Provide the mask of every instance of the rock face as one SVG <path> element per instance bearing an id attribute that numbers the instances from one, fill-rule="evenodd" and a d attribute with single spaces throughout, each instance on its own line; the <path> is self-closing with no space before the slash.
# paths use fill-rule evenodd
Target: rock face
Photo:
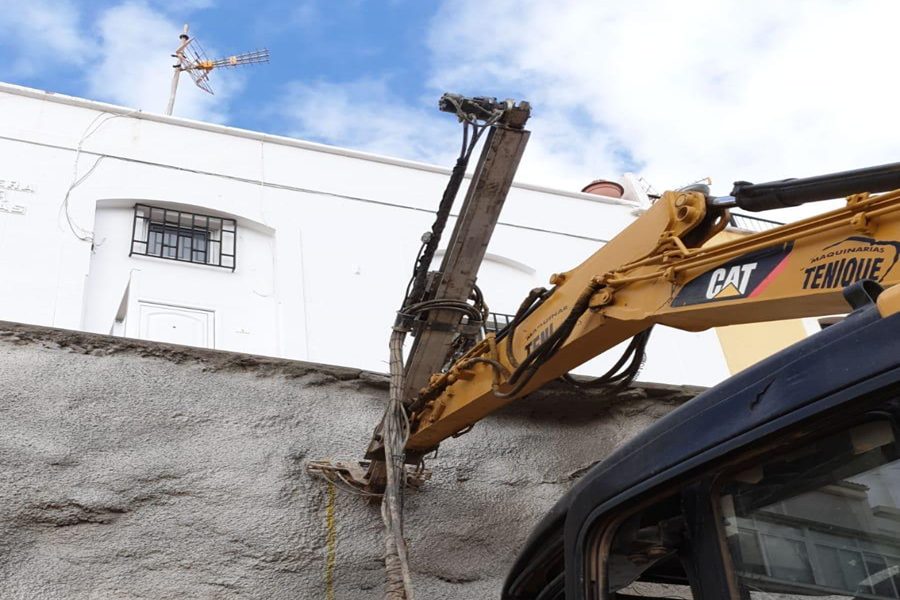
<path id="1" fill-rule="evenodd" d="M 305 473 L 306 460 L 359 457 L 387 400 L 387 378 L 357 370 L 0 323 L 0 464 L 0 597 L 7 599 L 223 599 L 382 598 L 382 526 L 377 508 Z M 629 437 L 691 396 L 696 391 L 640 386 L 612 402 L 554 387 L 515 404 L 477 425 L 470 434 L 446 442 L 430 465 L 435 474 L 424 490 L 407 497 L 406 522 L 415 585 L 420 598 L 497 598 L 507 568 L 537 521 L 583 471 Z"/>

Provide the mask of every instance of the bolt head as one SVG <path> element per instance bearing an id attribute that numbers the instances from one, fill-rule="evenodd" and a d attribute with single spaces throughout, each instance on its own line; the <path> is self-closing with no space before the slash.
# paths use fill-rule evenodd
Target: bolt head
<path id="1" fill-rule="evenodd" d="M 565 274 L 553 273 L 550 278 L 548 282 L 552 285 L 560 285 L 564 282 L 566 278 Z"/>

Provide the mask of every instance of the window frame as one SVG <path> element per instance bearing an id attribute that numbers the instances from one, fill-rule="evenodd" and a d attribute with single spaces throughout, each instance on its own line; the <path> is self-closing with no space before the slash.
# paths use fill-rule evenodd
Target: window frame
<path id="1" fill-rule="evenodd" d="M 724 526 L 724 515 L 720 501 L 722 489 L 729 479 L 750 467 L 763 463 L 771 457 L 790 453 L 833 435 L 873 421 L 886 421 L 891 424 L 895 437 L 895 442 L 900 448 L 900 423 L 897 415 L 878 410 L 878 406 L 897 396 L 898 391 L 889 387 L 873 390 L 860 396 L 860 404 L 850 403 L 847 410 L 819 416 L 811 422 L 797 424 L 768 441 L 761 440 L 756 445 L 718 467 L 709 469 L 711 478 L 708 495 L 717 544 L 723 558 L 724 574 L 727 581 L 731 600 L 747 600 L 740 593 L 740 584 Z M 807 540 L 803 540 L 808 553 L 809 547 Z M 859 553 L 865 557 L 865 552 L 860 548 Z"/>
<path id="2" fill-rule="evenodd" d="M 165 256 L 167 258 L 175 258 L 179 260 L 201 264 L 207 264 L 207 258 L 209 254 L 210 233 L 209 229 L 189 229 L 151 221 L 148 225 L 147 255 L 160 258 L 164 256 L 164 251 L 168 249 L 174 250 L 174 256 Z M 183 238 L 190 239 L 191 243 L 186 251 L 192 256 L 188 259 L 182 256 L 183 247 L 181 243 Z M 165 240 L 167 235 L 175 235 L 176 246 L 166 245 Z M 195 248 L 194 244 L 198 236 L 202 236 L 202 249 Z M 158 245 L 158 252 L 154 251 L 155 245 L 153 236 L 159 234 Z M 197 253 L 203 255 L 202 261 L 196 258 Z"/>
<path id="3" fill-rule="evenodd" d="M 129 256 L 140 256 L 227 269 L 235 272 L 237 264 L 237 221 L 233 218 L 205 214 L 144 204 L 137 202 L 134 206 L 132 234 Z M 194 248 L 194 241 L 198 235 L 202 235 L 204 240 L 202 251 Z M 185 257 L 182 253 L 182 239 L 190 240 Z M 175 238 L 175 246 L 167 244 L 166 238 L 172 234 Z M 167 255 L 171 249 L 173 255 Z M 202 254 L 202 258 L 198 258 L 197 254 Z"/>
<path id="4" fill-rule="evenodd" d="M 507 328 L 511 324 L 514 319 L 515 315 L 511 314 L 490 312 L 488 318 L 483 324 L 484 332 L 497 334 Z"/>
<path id="5" fill-rule="evenodd" d="M 585 554 L 585 573 L 590 574 L 589 581 L 585 581 L 584 597 L 589 600 L 612 600 L 612 595 L 609 589 L 607 568 L 612 544 L 620 528 L 626 520 L 664 500 L 676 496 L 685 508 L 683 512 L 686 528 L 685 539 L 695 543 L 700 542 L 701 553 L 689 548 L 683 559 L 685 573 L 694 600 L 720 600 L 721 585 L 731 585 L 725 573 L 725 558 L 722 554 L 722 550 L 728 551 L 719 545 L 715 522 L 698 518 L 703 503 L 713 504 L 713 497 L 709 492 L 715 473 L 711 476 L 696 477 L 673 482 L 649 494 L 628 510 L 614 514 L 595 523 L 587 537 L 585 546 L 590 549 Z"/>
<path id="6" fill-rule="evenodd" d="M 610 600 L 612 596 L 608 588 L 607 566 L 614 537 L 625 520 L 666 498 L 678 494 L 682 500 L 696 503 L 683 513 L 694 544 L 704 552 L 690 552 L 685 571 L 695 599 L 720 600 L 724 589 L 731 600 L 743 600 L 731 553 L 728 547 L 720 501 L 720 491 L 727 478 L 773 456 L 791 452 L 818 440 L 873 420 L 888 420 L 892 425 L 897 442 L 900 446 L 900 409 L 896 415 L 879 408 L 889 401 L 900 398 L 900 389 L 891 384 L 862 393 L 836 410 L 827 410 L 760 439 L 730 456 L 726 455 L 706 466 L 701 472 L 674 479 L 632 500 L 635 504 L 620 512 L 614 511 L 594 522 L 584 538 L 584 572 L 586 576 L 584 598 L 591 600 Z M 704 524 L 700 518 L 703 506 L 711 518 Z"/>

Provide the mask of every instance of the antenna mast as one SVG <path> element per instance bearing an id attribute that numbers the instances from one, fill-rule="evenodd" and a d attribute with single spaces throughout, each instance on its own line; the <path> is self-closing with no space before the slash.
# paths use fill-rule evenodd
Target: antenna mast
<path id="1" fill-rule="evenodd" d="M 209 75 L 213 69 L 265 63 L 269 63 L 269 53 L 267 49 L 257 50 L 210 61 L 196 39 L 189 36 L 189 25 L 185 24 L 182 33 L 179 37 L 180 41 L 178 48 L 172 56 L 178 60 L 177 64 L 173 65 L 174 71 L 169 100 L 166 113 L 172 116 L 179 79 L 182 72 L 187 72 L 197 86 L 208 93 L 214 94 L 209 84 Z"/>

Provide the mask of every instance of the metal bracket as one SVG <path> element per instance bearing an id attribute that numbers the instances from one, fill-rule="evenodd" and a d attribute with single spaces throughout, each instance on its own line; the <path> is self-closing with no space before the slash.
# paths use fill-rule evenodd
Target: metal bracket
<path id="1" fill-rule="evenodd" d="M 870 218 L 865 209 L 870 196 L 869 192 L 859 193 L 847 197 L 846 201 L 849 208 L 856 213 L 851 217 L 850 224 L 855 230 L 867 235 L 874 235 L 876 227 Z"/>

